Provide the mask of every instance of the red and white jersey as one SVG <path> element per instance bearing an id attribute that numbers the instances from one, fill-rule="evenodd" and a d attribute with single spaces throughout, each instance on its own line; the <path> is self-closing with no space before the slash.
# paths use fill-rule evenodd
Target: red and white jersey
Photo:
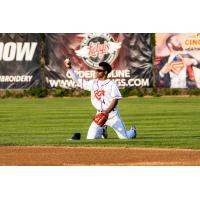
<path id="1" fill-rule="evenodd" d="M 79 78 L 77 74 L 75 73 L 73 69 L 70 69 L 69 71 L 72 78 L 78 85 L 80 87 L 85 90 L 87 90 L 91 92 L 91 101 L 93 105 L 98 111 L 102 111 L 107 109 L 111 103 L 113 99 L 121 99 L 122 97 L 120 92 L 115 82 L 109 79 L 103 80 L 96 80 L 98 79 L 88 80 Z M 114 111 L 118 111 L 116 107 Z"/>

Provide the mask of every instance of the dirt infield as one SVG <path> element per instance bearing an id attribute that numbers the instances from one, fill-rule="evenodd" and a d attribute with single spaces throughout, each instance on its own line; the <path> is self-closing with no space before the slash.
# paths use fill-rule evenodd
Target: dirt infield
<path id="1" fill-rule="evenodd" d="M 97 166 L 114 166 L 118 165 L 123 166 L 200 166 L 200 150 L 173 149 L 161 149 L 139 148 L 99 148 L 89 147 L 85 148 L 73 147 L 68 147 L 32 146 L 24 147 L 26 146 L 16 146 L 18 147 L 11 146 L 7 147 L 1 146 L 0 149 L 0 165 L 3 166 L 78 166 L 90 166 L 88 165 Z"/>

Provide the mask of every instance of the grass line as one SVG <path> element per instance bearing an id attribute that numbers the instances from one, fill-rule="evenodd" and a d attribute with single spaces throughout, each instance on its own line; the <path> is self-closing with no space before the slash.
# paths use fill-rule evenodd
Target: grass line
<path id="1" fill-rule="evenodd" d="M 12 98 L 6 99 L 0 99 L 0 145 L 54 145 L 77 146 L 112 146 L 135 147 L 150 147 L 173 148 L 185 148 L 200 149 L 200 97 L 171 97 L 165 98 L 124 98 L 119 104 L 120 115 L 124 121 L 127 128 L 128 129 L 134 121 L 138 130 L 138 138 L 134 140 L 119 140 L 112 129 L 108 127 L 109 135 L 109 139 L 105 140 L 99 140 L 89 141 L 85 139 L 88 128 L 91 122 L 91 117 L 95 114 L 95 110 L 92 106 L 89 98 L 75 98 L 56 98 L 32 99 L 28 98 L 16 99 Z M 75 132 L 81 132 L 82 136 L 81 141 L 70 141 L 66 140 Z"/>

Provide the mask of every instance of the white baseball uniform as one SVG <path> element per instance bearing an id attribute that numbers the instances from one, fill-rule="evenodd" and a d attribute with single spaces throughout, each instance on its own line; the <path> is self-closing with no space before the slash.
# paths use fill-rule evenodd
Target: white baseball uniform
<path id="1" fill-rule="evenodd" d="M 119 90 L 117 86 L 113 81 L 109 79 L 103 80 L 99 80 L 95 79 L 91 80 L 82 79 L 75 73 L 73 69 L 69 69 L 70 74 L 72 78 L 78 85 L 80 87 L 85 90 L 87 90 L 91 92 L 91 101 L 93 105 L 97 110 L 97 113 L 101 112 L 107 109 L 111 103 L 113 99 L 122 99 L 122 97 Z M 136 133 L 135 130 L 131 129 L 128 131 L 126 131 L 125 125 L 120 117 L 117 106 L 109 113 L 108 119 L 105 125 L 112 127 L 115 131 L 120 139 L 130 139 L 134 137 Z M 93 121 L 91 125 L 89 128 L 87 136 L 87 139 L 94 139 L 101 138 L 103 133 L 102 129 L 104 129 L 100 126 L 99 126 L 94 122 Z"/>

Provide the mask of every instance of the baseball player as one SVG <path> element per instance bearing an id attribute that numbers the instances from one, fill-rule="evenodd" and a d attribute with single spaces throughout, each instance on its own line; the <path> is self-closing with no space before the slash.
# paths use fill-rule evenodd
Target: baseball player
<path id="1" fill-rule="evenodd" d="M 109 63 L 103 62 L 99 63 L 99 67 L 95 71 L 96 79 L 91 80 L 81 79 L 74 71 L 71 65 L 69 58 L 67 58 L 64 63 L 70 74 L 72 78 L 82 89 L 87 90 L 91 92 L 91 99 L 92 105 L 97 109 L 97 113 L 94 119 L 89 128 L 87 135 L 87 139 L 97 139 L 102 138 L 104 126 L 109 126 L 113 128 L 117 135 L 119 139 L 131 139 L 136 138 L 136 129 L 134 124 L 129 131 L 127 131 L 123 122 L 119 114 L 117 106 L 118 102 L 122 97 L 118 88 L 116 84 L 111 80 L 107 78 L 108 74 L 110 73 L 112 69 Z"/>

